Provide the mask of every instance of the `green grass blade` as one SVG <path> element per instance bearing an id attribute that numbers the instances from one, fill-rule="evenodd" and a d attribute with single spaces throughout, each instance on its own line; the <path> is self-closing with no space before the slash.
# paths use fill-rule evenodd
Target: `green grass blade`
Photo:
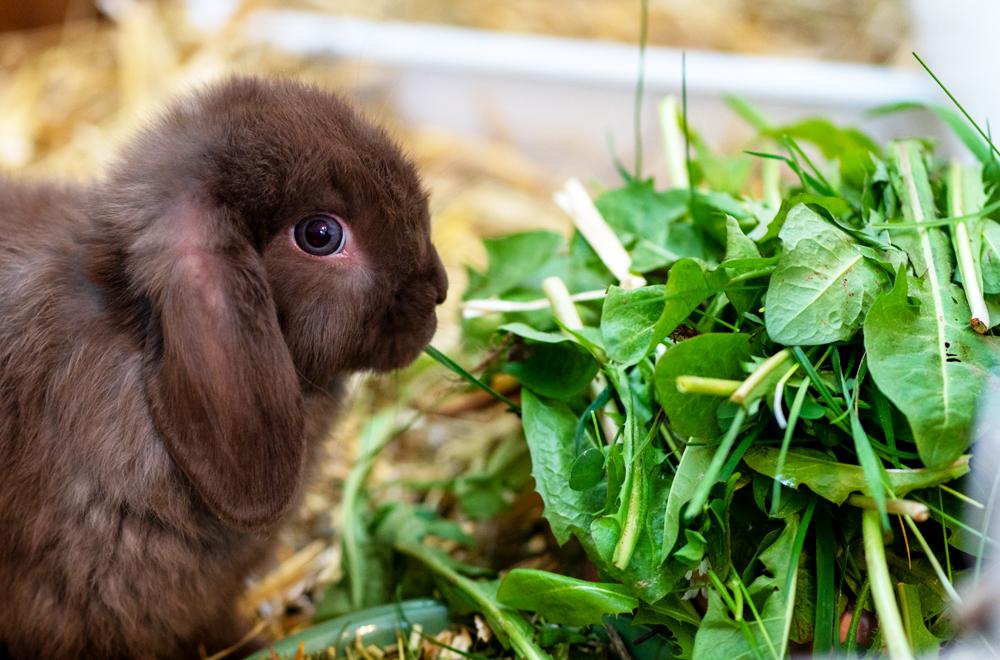
<path id="1" fill-rule="evenodd" d="M 879 117 L 897 113 L 915 110 L 926 110 L 932 112 L 946 125 L 950 128 L 955 135 L 974 156 L 978 160 L 984 164 L 990 161 L 993 155 L 988 143 L 984 142 L 974 128 L 959 114 L 947 107 L 939 105 L 913 101 L 903 101 L 905 102 L 892 103 L 876 107 L 865 113 L 871 117 Z"/>
<path id="2" fill-rule="evenodd" d="M 640 7 L 641 11 L 639 47 L 639 68 L 635 90 L 633 116 L 634 148 L 635 154 L 634 175 L 635 179 L 642 179 L 643 154 L 641 129 L 642 125 L 642 110 L 645 82 L 645 65 L 648 34 L 649 13 L 648 8 L 649 0 L 641 0 Z"/>
<path id="3" fill-rule="evenodd" d="M 813 652 L 816 656 L 828 654 L 833 648 L 836 596 L 834 580 L 834 560 L 835 540 L 829 515 L 825 509 L 818 514 L 815 529 L 815 559 L 816 599 L 815 604 Z"/>
<path id="4" fill-rule="evenodd" d="M 923 60 L 913 51 L 912 55 L 959 110 L 973 127 L 986 142 L 994 154 L 1000 155 L 1000 151 L 993 143 L 989 136 L 980 128 L 978 124 L 969 114 L 963 106 Z"/>
<path id="5" fill-rule="evenodd" d="M 886 508 L 886 486 L 888 479 L 883 466 L 876 455 L 860 420 L 858 409 L 859 390 L 865 371 L 864 361 L 859 366 L 852 393 L 840 368 L 839 353 L 835 348 L 831 357 L 840 382 L 844 398 L 848 403 L 851 436 L 854 442 L 855 452 L 864 473 L 866 482 L 875 502 L 883 527 L 888 527 L 888 516 Z"/>
<path id="6" fill-rule="evenodd" d="M 771 126 L 767 119 L 759 110 L 744 99 L 734 95 L 726 95 L 723 100 L 729 108 L 738 116 L 760 133 L 764 133 L 770 130 Z"/>
<path id="7" fill-rule="evenodd" d="M 784 588 L 784 593 L 786 600 L 785 623 L 781 643 L 781 650 L 780 657 L 784 657 L 787 651 L 792 621 L 792 615 L 794 608 L 798 574 L 798 564 L 805 541 L 806 534 L 808 530 L 816 507 L 817 498 L 814 494 L 810 499 L 801 519 L 794 539 L 786 576 Z"/>
<path id="8" fill-rule="evenodd" d="M 733 446 L 736 438 L 746 417 L 745 408 L 739 407 L 730 426 L 719 445 L 706 471 L 703 479 L 688 504 L 685 513 L 685 518 L 689 520 L 697 516 L 702 510 L 707 502 L 710 491 L 718 479 L 723 465 Z"/>
<path id="9" fill-rule="evenodd" d="M 463 368 L 456 362 L 433 346 L 427 346 L 423 351 L 440 364 L 445 367 L 471 384 L 489 394 L 498 401 L 502 402 L 508 406 L 510 410 L 519 414 L 521 409 L 515 402 L 495 390 L 487 384 L 478 379 Z"/>
<path id="10" fill-rule="evenodd" d="M 810 382 L 809 380 L 803 380 L 797 391 L 791 407 L 776 466 L 776 477 L 773 484 L 772 493 L 771 516 L 775 515 L 779 508 L 781 488 L 781 475 L 786 459 L 791 440 L 794 433 Z"/>

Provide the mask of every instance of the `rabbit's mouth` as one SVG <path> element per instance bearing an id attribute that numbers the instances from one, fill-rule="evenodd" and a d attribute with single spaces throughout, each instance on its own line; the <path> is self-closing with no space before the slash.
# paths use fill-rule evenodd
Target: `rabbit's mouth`
<path id="1" fill-rule="evenodd" d="M 429 343 L 435 333 L 437 325 L 436 316 L 431 312 L 429 320 L 401 331 L 394 332 L 385 348 L 373 357 L 372 370 L 379 372 L 387 372 L 405 367 L 412 363 Z"/>
<path id="2" fill-rule="evenodd" d="M 370 368 L 378 372 L 386 372 L 405 367 L 416 359 L 431 340 L 437 328 L 436 306 L 430 295 L 421 295 L 430 292 L 416 291 L 405 300 L 397 294 L 396 303 L 385 316 L 384 325 L 385 335 L 370 356 Z"/>

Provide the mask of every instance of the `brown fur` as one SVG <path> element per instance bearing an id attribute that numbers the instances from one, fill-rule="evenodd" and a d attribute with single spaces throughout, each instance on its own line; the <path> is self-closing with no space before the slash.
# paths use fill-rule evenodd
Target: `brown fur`
<path id="1" fill-rule="evenodd" d="M 129 146 L 106 180 L 88 187 L 0 182 L 0 657 L 191 657 L 200 643 L 211 652 L 234 642 L 246 631 L 233 608 L 247 575 L 267 559 L 276 527 L 299 502 L 307 465 L 336 412 L 341 375 L 353 370 L 390 370 L 410 362 L 432 337 L 435 307 L 445 296 L 446 278 L 430 239 L 426 198 L 413 168 L 383 132 L 360 119 L 336 96 L 294 83 L 240 78 L 180 101 Z M 316 210 L 336 213 L 350 232 L 344 254 L 320 260 L 295 249 L 290 227 Z"/>

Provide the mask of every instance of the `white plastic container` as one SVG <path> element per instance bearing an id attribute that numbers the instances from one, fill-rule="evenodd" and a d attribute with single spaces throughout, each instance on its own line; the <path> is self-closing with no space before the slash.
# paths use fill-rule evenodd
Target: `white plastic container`
<path id="1" fill-rule="evenodd" d="M 508 139 L 551 171 L 554 179 L 581 173 L 611 182 L 615 177 L 609 144 L 629 169 L 633 162 L 633 103 L 639 67 L 638 47 L 626 44 L 496 32 L 436 25 L 369 21 L 307 12 L 259 11 L 248 19 L 251 36 L 293 52 L 382 65 L 387 73 L 387 89 L 396 114 L 415 125 Z M 940 100 L 939 93 L 924 73 L 865 65 L 688 50 L 685 60 L 690 124 L 714 144 L 726 149 L 738 149 L 751 131 L 724 106 L 724 95 L 735 94 L 751 102 L 776 123 L 810 115 L 822 115 L 837 121 L 861 125 L 879 138 L 912 135 L 947 137 L 934 118 L 919 112 L 902 113 L 889 119 L 865 120 L 863 111 L 881 104 L 903 100 Z M 666 94 L 680 95 L 682 78 L 681 51 L 665 48 L 648 48 L 646 55 L 645 100 L 642 113 L 645 172 L 662 173 L 663 165 L 654 103 Z"/>

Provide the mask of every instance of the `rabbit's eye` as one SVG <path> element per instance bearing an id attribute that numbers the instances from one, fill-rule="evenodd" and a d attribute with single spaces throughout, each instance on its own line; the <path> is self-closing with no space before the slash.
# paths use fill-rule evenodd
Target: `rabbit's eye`
<path id="1" fill-rule="evenodd" d="M 335 217 L 328 215 L 312 215 L 298 222 L 294 228 L 294 238 L 298 247 L 307 253 L 316 256 L 327 256 L 341 251 L 345 243 L 345 233 L 341 224 Z"/>

